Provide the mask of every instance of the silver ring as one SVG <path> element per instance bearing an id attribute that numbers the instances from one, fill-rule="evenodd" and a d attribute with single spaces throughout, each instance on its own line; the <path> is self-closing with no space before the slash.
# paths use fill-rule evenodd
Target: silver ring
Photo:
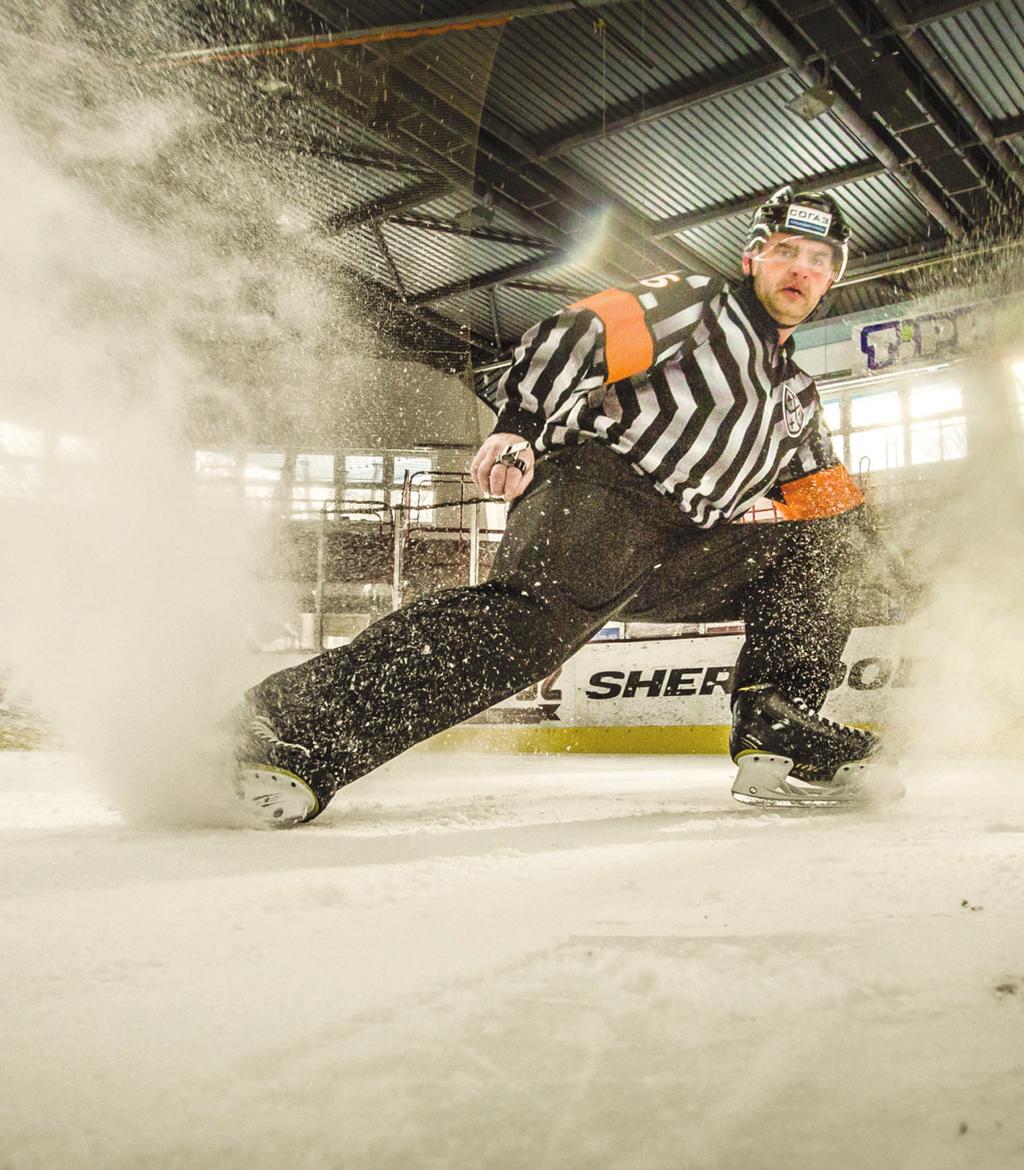
<path id="1" fill-rule="evenodd" d="M 525 474 L 527 470 L 527 464 L 515 454 L 511 452 L 506 452 L 496 460 L 496 464 L 500 464 L 517 469 L 520 473 Z"/>

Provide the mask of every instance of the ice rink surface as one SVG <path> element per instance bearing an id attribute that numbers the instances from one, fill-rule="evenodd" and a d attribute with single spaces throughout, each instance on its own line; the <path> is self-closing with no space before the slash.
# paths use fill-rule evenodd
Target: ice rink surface
<path id="1" fill-rule="evenodd" d="M 729 800 L 730 767 L 724 758 L 408 755 L 339 795 L 318 823 L 292 832 L 141 830 L 99 804 L 79 763 L 58 754 L 0 752 L 1 1168 L 129 1169 L 588 1170 L 1010 1170 L 1024 1166 L 1024 768 L 1001 760 L 916 766 L 905 802 L 882 813 L 783 813 L 744 808 Z"/>

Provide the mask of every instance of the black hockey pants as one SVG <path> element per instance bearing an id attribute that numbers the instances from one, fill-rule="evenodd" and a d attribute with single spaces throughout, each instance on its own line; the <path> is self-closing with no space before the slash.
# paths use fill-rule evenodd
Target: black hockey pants
<path id="1" fill-rule="evenodd" d="M 513 506 L 490 579 L 482 585 L 446 590 L 421 599 L 377 621 L 350 643 L 271 676 L 249 693 L 285 739 L 312 747 L 312 780 L 326 794 L 368 772 L 418 742 L 457 723 L 549 675 L 614 615 L 665 621 L 720 621 L 745 618 L 748 633 L 737 667 L 737 685 L 773 680 L 789 697 L 802 697 L 816 709 L 823 703 L 848 636 L 850 607 L 845 586 L 852 575 L 855 515 L 785 524 L 727 524 L 708 530 L 695 527 L 622 458 L 594 440 L 541 459 L 529 491 Z"/>

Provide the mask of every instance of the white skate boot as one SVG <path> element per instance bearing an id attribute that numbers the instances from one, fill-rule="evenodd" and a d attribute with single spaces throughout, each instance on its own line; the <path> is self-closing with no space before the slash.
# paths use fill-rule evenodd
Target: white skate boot
<path id="1" fill-rule="evenodd" d="M 246 702 L 234 716 L 234 787 L 253 823 L 267 827 L 286 828 L 311 820 L 319 814 L 329 798 L 322 799 L 314 788 L 308 762 L 310 751 L 304 745 L 284 741 L 266 716 L 256 713 Z"/>

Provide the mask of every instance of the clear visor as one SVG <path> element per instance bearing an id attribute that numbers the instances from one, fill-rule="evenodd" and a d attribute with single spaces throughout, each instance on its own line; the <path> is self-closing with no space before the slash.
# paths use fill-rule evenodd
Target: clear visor
<path id="1" fill-rule="evenodd" d="M 813 271 L 828 271 L 833 282 L 840 280 L 845 270 L 848 259 L 848 243 L 804 235 L 800 233 L 785 234 L 775 233 L 765 241 L 755 242 L 747 252 L 751 257 L 794 262 Z"/>

